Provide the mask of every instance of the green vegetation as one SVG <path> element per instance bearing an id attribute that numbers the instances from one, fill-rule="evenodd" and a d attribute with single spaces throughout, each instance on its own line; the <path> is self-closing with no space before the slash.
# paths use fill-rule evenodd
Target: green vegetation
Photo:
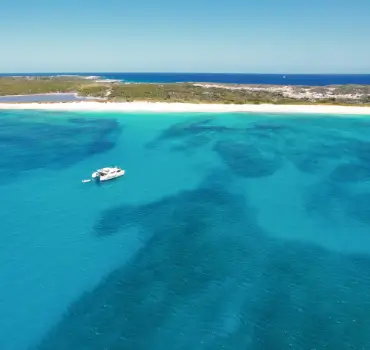
<path id="1" fill-rule="evenodd" d="M 83 86 L 91 84 L 91 81 L 77 77 L 0 77 L 0 96 L 9 95 L 37 94 L 48 93 L 71 92 L 77 91 Z"/>
<path id="2" fill-rule="evenodd" d="M 0 95 L 12 95 L 65 92 L 76 92 L 80 95 L 99 98 L 103 98 L 107 101 L 127 101 L 176 102 L 199 103 L 240 104 L 317 104 L 340 105 L 370 105 L 370 86 L 349 85 L 332 87 L 310 87 L 311 93 L 325 94 L 328 88 L 335 89 L 336 94 L 354 94 L 361 95 L 360 100 L 346 97 L 321 99 L 317 98 L 297 98 L 284 96 L 283 92 L 272 89 L 259 90 L 246 86 L 242 89 L 233 89 L 233 85 L 225 85 L 221 87 L 210 87 L 196 86 L 190 83 L 164 84 L 130 84 L 102 82 L 97 82 L 80 77 L 68 77 L 0 77 Z M 294 92 L 300 92 L 306 87 L 292 87 Z"/>
<path id="3" fill-rule="evenodd" d="M 93 88 L 81 87 L 79 93 L 84 96 L 104 97 L 109 90 L 109 101 L 138 101 L 167 102 L 207 103 L 232 104 L 315 104 L 364 105 L 370 103 L 369 95 L 364 94 L 363 98 L 358 100 L 350 99 L 335 99 L 335 98 L 316 100 L 305 98 L 300 99 L 291 97 L 284 96 L 281 92 L 263 91 L 253 91 L 245 89 L 235 90 L 225 88 L 196 86 L 189 83 L 167 84 L 121 84 L 117 83 L 105 89 L 97 86 Z M 367 89 L 370 91 L 370 87 L 363 87 Z"/>
<path id="4" fill-rule="evenodd" d="M 76 92 L 81 96 L 96 97 L 101 98 L 105 98 L 107 94 L 110 90 L 112 85 L 108 84 L 91 83 L 89 84 L 82 84 L 77 88 Z"/>
<path id="5" fill-rule="evenodd" d="M 179 102 L 202 103 L 238 103 L 240 104 L 248 102 L 248 99 L 239 92 L 221 89 L 207 89 L 189 84 L 113 84 L 110 89 L 109 100 L 116 101 L 133 101 L 142 100 L 156 102 L 162 101 L 165 102 Z M 82 87 L 79 91 L 80 95 L 95 96 L 102 96 L 98 95 L 90 94 L 88 89 Z"/>

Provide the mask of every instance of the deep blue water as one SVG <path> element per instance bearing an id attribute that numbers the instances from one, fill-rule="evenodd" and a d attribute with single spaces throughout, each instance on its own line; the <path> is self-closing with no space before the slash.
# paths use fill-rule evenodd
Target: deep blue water
<path id="1" fill-rule="evenodd" d="M 21 74 L 0 74 L 0 76 L 19 75 L 44 75 L 73 74 L 85 76 L 97 76 L 106 79 L 113 79 L 128 82 L 163 83 L 188 82 L 202 82 L 223 83 L 246 84 L 265 84 L 288 85 L 304 85 L 315 86 L 351 84 L 370 84 L 370 74 L 235 74 L 219 73 L 215 74 L 209 73 L 114 73 L 91 72 L 87 73 L 43 73 L 31 74 L 27 73 Z"/>
<path id="2" fill-rule="evenodd" d="M 0 114 L 1 237 L 0 242 L 0 350 L 110 350 L 227 349 L 231 350 L 310 349 L 369 349 L 370 338 L 370 117 L 226 114 L 162 114 L 76 113 L 2 110 Z M 95 169 L 107 165 L 121 165 L 126 171 L 125 177 L 100 185 L 81 182 Z"/>

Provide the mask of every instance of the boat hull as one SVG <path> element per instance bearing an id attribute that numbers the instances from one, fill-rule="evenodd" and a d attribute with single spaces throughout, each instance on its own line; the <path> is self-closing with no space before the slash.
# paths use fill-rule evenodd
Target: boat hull
<path id="1" fill-rule="evenodd" d="M 104 176 L 99 176 L 98 179 L 101 183 L 102 182 L 110 180 L 123 176 L 125 173 L 125 171 L 123 170 L 114 174 L 108 174 Z"/>

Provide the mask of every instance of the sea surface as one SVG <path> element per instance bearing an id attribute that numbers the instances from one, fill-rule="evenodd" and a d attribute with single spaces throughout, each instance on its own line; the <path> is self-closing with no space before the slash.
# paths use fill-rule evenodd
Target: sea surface
<path id="1" fill-rule="evenodd" d="M 75 75 L 101 79 L 115 80 L 130 83 L 166 83 L 189 82 L 229 83 L 234 84 L 262 84 L 285 85 L 301 85 L 314 86 L 337 85 L 353 84 L 370 85 L 370 74 L 277 74 L 247 74 L 241 73 L 237 74 L 219 73 L 118 73 L 120 72 L 112 73 L 97 72 L 81 73 L 55 73 L 35 73 L 13 74 L 0 74 L 0 76 L 42 76 Z"/>
<path id="2" fill-rule="evenodd" d="M 0 112 L 0 190 L 1 198 L 0 221 L 0 350 L 194 350 L 227 349 L 231 350 L 312 349 L 370 349 L 370 118 L 365 116 L 288 115 L 182 113 L 176 114 L 82 113 L 42 111 L 4 111 Z M 83 183 L 97 167 L 120 165 L 127 171 L 124 177 L 103 184 Z"/>

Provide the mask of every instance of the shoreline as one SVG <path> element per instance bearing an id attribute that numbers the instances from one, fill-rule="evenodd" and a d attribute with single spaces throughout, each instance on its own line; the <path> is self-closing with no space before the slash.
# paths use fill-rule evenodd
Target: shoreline
<path id="1" fill-rule="evenodd" d="M 348 106 L 322 105 L 285 105 L 263 104 L 246 104 L 242 105 L 232 104 L 202 104 L 180 103 L 152 102 L 101 102 L 83 101 L 81 102 L 30 103 L 0 103 L 0 110 L 50 110 L 65 111 L 112 112 L 202 112 L 216 112 L 220 113 L 237 112 L 264 113 L 292 113 L 303 114 L 307 113 L 320 114 L 370 115 L 370 106 Z"/>

